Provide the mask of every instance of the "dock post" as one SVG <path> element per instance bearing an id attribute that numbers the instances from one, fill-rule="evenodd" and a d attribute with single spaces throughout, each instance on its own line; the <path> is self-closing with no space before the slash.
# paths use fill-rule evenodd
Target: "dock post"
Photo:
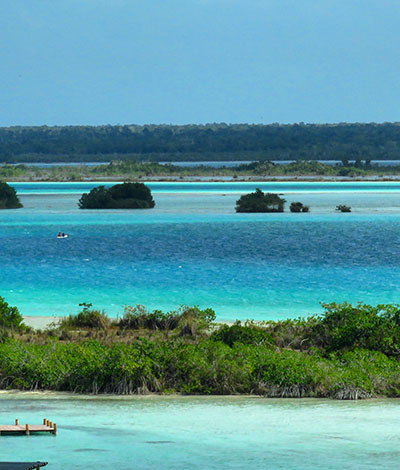
<path id="1" fill-rule="evenodd" d="M 53 430 L 53 434 L 56 435 L 57 433 L 57 425 L 58 424 L 54 423 Z"/>
<path id="2" fill-rule="evenodd" d="M 43 425 L 46 425 L 46 418 L 44 418 L 43 421 Z"/>
<path id="3" fill-rule="evenodd" d="M 46 419 L 46 424 L 48 427 L 50 423 L 48 419 Z"/>
<path id="4" fill-rule="evenodd" d="M 19 425 L 19 419 L 15 419 L 15 425 Z"/>
<path id="5" fill-rule="evenodd" d="M 27 436 L 28 435 L 29 436 L 30 435 L 29 424 L 26 424 L 25 432 Z"/>
<path id="6" fill-rule="evenodd" d="M 50 428 L 54 427 L 53 426 L 53 422 L 51 420 L 49 423 Z"/>

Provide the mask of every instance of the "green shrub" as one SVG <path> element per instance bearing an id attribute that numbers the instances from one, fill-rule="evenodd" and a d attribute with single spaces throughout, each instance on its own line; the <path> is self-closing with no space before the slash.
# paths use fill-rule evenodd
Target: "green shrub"
<path id="1" fill-rule="evenodd" d="M 215 321 L 216 316 L 215 311 L 210 308 L 204 309 L 202 310 L 197 306 L 190 307 L 186 306 L 181 306 L 177 313 L 179 316 L 179 326 L 180 332 L 182 336 L 190 336 L 194 337 L 200 334 L 204 334 L 207 330 L 208 331 L 213 321 Z"/>
<path id="2" fill-rule="evenodd" d="M 216 341 L 220 341 L 231 347 L 237 342 L 245 344 L 262 345 L 266 346 L 273 345 L 273 340 L 271 334 L 260 328 L 253 326 L 241 325 L 241 321 L 237 321 L 236 323 L 230 326 L 226 325 L 222 325 L 218 330 L 212 333 L 211 338 Z"/>
<path id="3" fill-rule="evenodd" d="M 23 318 L 19 311 L 17 307 L 12 307 L 7 303 L 3 297 L 0 297 L 0 327 L 7 328 L 12 328 L 17 330 L 24 327 L 23 322 Z"/>
<path id="4" fill-rule="evenodd" d="M 75 315 L 70 315 L 62 320 L 59 326 L 60 329 L 67 328 L 79 328 L 102 329 L 107 329 L 111 324 L 110 320 L 105 313 L 98 310 L 91 309 L 92 305 L 91 303 L 82 303 L 78 305 L 83 307 L 82 311 Z"/>
<path id="5" fill-rule="evenodd" d="M 125 306 L 123 316 L 117 323 L 119 327 L 127 329 L 138 329 L 161 330 L 172 330 L 178 327 L 179 321 L 179 315 L 174 312 L 164 313 L 160 310 L 155 310 L 152 312 L 148 312 L 144 306 L 140 305 L 136 305 L 136 307 Z"/>
<path id="6" fill-rule="evenodd" d="M 355 306 L 346 302 L 342 304 L 331 303 L 323 305 L 326 311 L 319 317 L 320 321 L 313 326 L 314 340 L 316 344 L 328 351 L 350 350 L 361 348 L 383 352 L 388 355 L 400 355 L 400 305 L 379 305 L 375 307 L 368 305 L 359 304 Z"/>

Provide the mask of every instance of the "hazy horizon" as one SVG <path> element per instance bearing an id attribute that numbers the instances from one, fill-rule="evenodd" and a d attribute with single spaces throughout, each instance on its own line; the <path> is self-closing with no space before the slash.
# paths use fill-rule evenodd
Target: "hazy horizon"
<path id="1" fill-rule="evenodd" d="M 68 0 L 29 2 L 22 0 L 4 0 L 0 23 L 0 38 L 2 42 L 0 102 L 1 107 L 0 126 L 23 125 L 115 125 L 123 123 L 169 123 L 177 125 L 211 123 L 352 123 L 391 122 L 400 120 L 397 104 L 400 100 L 398 81 L 400 61 L 396 45 L 400 43 L 400 2 L 393 0 L 329 0 L 251 0 L 150 0 L 144 3 L 127 0 Z"/>
<path id="2" fill-rule="evenodd" d="M 67 124 L 28 124 L 30 125 L 19 124 L 1 125 L 0 128 L 29 127 L 101 127 L 114 126 L 118 127 L 131 126 L 139 127 L 154 126 L 174 126 L 178 127 L 189 126 L 238 126 L 242 125 L 247 126 L 292 126 L 296 125 L 315 126 L 330 126 L 353 125 L 383 125 L 387 124 L 400 126 L 400 121 L 372 122 L 305 122 L 299 121 L 301 122 L 271 122 L 261 123 L 239 122 L 202 122 L 198 123 L 190 122 L 179 123 L 151 122 L 140 124 L 130 122 L 113 124 L 109 123 L 89 124 L 90 123 Z"/>

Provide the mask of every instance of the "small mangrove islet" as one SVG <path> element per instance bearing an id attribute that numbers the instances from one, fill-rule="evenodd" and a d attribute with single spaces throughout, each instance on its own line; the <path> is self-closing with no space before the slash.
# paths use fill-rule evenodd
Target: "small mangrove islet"
<path id="1" fill-rule="evenodd" d="M 297 213 L 302 212 L 304 213 L 309 212 L 309 207 L 298 201 L 299 202 L 292 202 L 290 206 L 290 212 Z"/>
<path id="2" fill-rule="evenodd" d="M 18 197 L 14 188 L 4 182 L 0 182 L 0 209 L 10 209 L 19 208 L 23 207 Z"/>
<path id="3" fill-rule="evenodd" d="M 115 185 L 107 189 L 103 186 L 101 186 L 94 188 L 88 193 L 84 193 L 81 197 L 78 204 L 80 209 L 146 209 L 153 208 L 155 205 L 150 189 L 145 184 L 136 182 L 123 182 L 125 183 Z"/>
<path id="4" fill-rule="evenodd" d="M 257 188 L 255 192 L 243 195 L 236 201 L 236 206 L 235 208 L 236 212 L 255 213 L 260 212 L 264 213 L 269 212 L 283 212 L 286 200 L 282 198 L 277 194 L 273 193 L 264 193 L 261 189 Z"/>

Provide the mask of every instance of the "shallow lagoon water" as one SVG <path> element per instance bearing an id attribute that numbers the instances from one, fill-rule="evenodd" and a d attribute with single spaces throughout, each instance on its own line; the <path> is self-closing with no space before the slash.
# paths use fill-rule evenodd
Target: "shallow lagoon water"
<path id="1" fill-rule="evenodd" d="M 49 462 L 48 470 L 65 468 L 93 470 L 101 468 L 136 469 L 231 469 L 340 470 L 391 470 L 398 467 L 400 456 L 399 446 L 400 402 L 396 400 L 374 400 L 355 402 L 340 402 L 310 399 L 294 400 L 239 397 L 113 397 L 82 397 L 67 395 L 0 394 L 0 422 L 12 424 L 17 416 L 21 422 L 40 423 L 44 417 L 58 423 L 59 435 L 0 436 L 0 451 L 2 460 L 44 460 Z"/>
<path id="2" fill-rule="evenodd" d="M 156 209 L 144 211 L 82 211 L 77 208 L 77 201 L 82 191 L 88 191 L 96 183 L 15 183 L 25 208 L 0 212 L 0 294 L 25 315 L 63 315 L 76 312 L 80 302 L 89 302 L 113 315 L 121 314 L 124 305 L 144 304 L 150 308 L 171 309 L 183 304 L 214 308 L 220 320 L 253 318 L 259 320 L 295 317 L 321 311 L 320 302 L 343 301 L 375 303 L 400 302 L 400 183 L 295 183 L 150 183 L 156 203 Z M 312 206 L 310 214 L 235 214 L 234 207 L 239 194 L 253 190 L 257 186 L 284 194 L 288 202 L 299 200 Z M 348 204 L 354 208 L 351 214 L 334 213 L 336 204 Z M 58 240 L 54 237 L 60 230 L 70 234 L 70 239 Z"/>

